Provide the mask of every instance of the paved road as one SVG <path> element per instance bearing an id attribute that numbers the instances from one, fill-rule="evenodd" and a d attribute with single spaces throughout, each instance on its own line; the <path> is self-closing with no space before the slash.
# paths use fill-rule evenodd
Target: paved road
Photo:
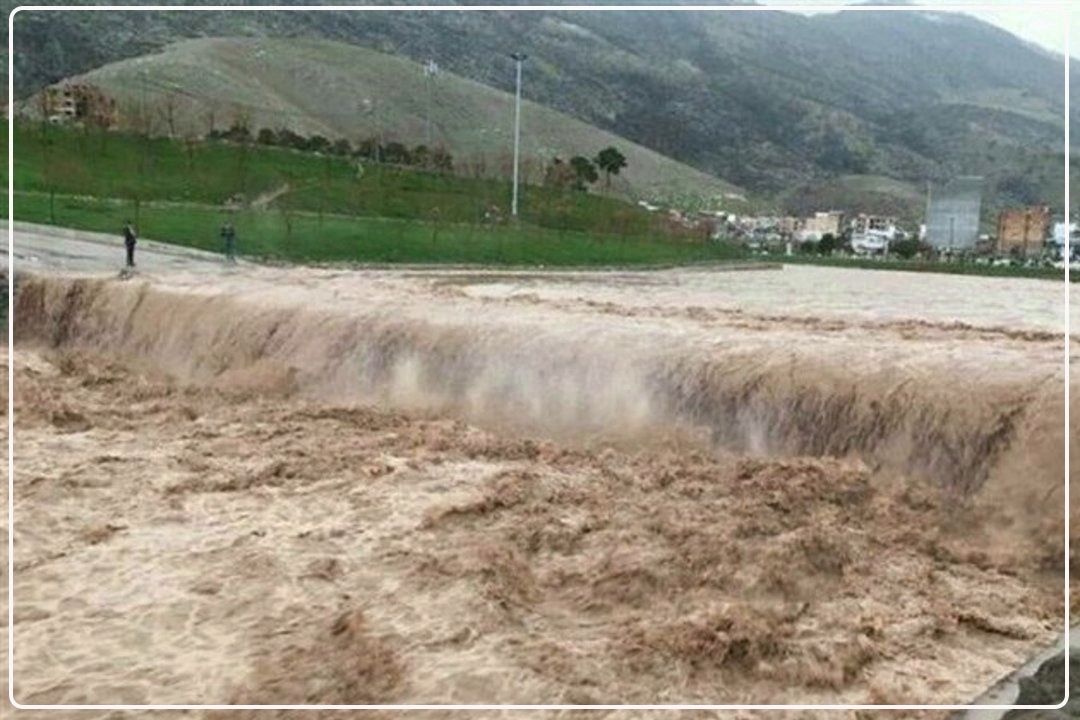
<path id="1" fill-rule="evenodd" d="M 99 272 L 118 271 L 123 268 L 125 257 L 123 242 L 119 234 L 111 235 L 16 222 L 13 246 L 15 271 L 41 270 L 75 272 Z M 179 270 L 191 270 L 210 271 L 226 269 L 223 255 L 146 240 L 140 240 L 135 254 L 138 272 L 151 274 Z M 3 253 L 1 262 L 5 268 L 8 263 L 8 257 Z"/>

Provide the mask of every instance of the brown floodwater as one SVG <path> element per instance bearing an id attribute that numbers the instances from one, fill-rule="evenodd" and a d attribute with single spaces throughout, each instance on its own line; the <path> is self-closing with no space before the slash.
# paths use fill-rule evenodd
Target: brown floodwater
<path id="1" fill-rule="evenodd" d="M 1053 282 L 789 266 L 755 271 L 523 272 L 461 270 L 227 267 L 206 254 L 147 246 L 135 278 L 116 277 L 112 247 L 97 237 L 22 227 L 17 234 L 16 371 L 16 689 L 24 702 L 147 702 L 963 702 L 1062 631 L 1065 288 Z"/>

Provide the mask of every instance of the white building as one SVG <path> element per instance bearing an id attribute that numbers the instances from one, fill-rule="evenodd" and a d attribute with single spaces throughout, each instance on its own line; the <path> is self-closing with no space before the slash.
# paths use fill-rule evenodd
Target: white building
<path id="1" fill-rule="evenodd" d="M 896 225 L 896 219 L 892 217 L 860 214 L 852 222 L 851 248 L 857 254 L 886 254 L 890 244 L 898 238 L 899 231 Z"/>
<path id="2" fill-rule="evenodd" d="M 852 235 L 851 242 L 852 251 L 856 254 L 883 254 L 887 253 L 889 246 L 896 238 L 896 230 L 894 226 L 891 231 L 879 230 L 870 230 Z"/>
<path id="3" fill-rule="evenodd" d="M 1065 222 L 1055 222 L 1053 225 L 1051 242 L 1058 245 L 1064 245 L 1066 239 Z M 1078 223 L 1070 223 L 1069 230 L 1071 238 L 1076 238 L 1078 234 Z"/>

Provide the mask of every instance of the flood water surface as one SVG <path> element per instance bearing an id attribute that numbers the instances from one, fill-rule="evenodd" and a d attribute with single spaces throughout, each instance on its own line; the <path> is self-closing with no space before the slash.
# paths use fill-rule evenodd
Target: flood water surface
<path id="1" fill-rule="evenodd" d="M 1049 282 L 789 266 L 751 271 L 563 272 L 225 266 L 205 254 L 147 247 L 135 278 L 120 280 L 111 265 L 116 249 L 98 239 L 26 229 L 18 235 L 16 325 L 17 686 L 27 701 L 280 702 L 958 702 L 972 698 L 1062 629 L 1065 287 Z"/>

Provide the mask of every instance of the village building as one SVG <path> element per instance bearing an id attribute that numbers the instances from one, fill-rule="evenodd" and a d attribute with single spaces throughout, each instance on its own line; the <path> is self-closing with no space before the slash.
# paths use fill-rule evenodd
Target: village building
<path id="1" fill-rule="evenodd" d="M 897 220 L 894 216 L 889 216 L 866 214 L 860 214 L 852 218 L 851 223 L 851 229 L 853 234 L 866 234 L 874 232 L 878 233 L 895 234 L 897 224 Z"/>
<path id="2" fill-rule="evenodd" d="M 843 212 L 835 211 L 820 211 L 802 220 L 802 227 L 798 233 L 798 238 L 801 242 L 812 241 L 819 241 L 826 235 L 831 235 L 838 238 L 843 234 L 845 216 Z"/>
<path id="3" fill-rule="evenodd" d="M 1066 230 L 1066 224 L 1060 220 L 1053 224 L 1052 234 L 1048 240 L 1049 248 L 1053 257 L 1060 262 L 1064 259 L 1066 242 L 1068 241 L 1071 263 L 1080 260 L 1080 226 L 1075 222 L 1071 222 Z"/>
<path id="4" fill-rule="evenodd" d="M 785 216 L 778 219 L 776 229 L 779 234 L 785 237 L 792 237 L 802 230 L 804 226 L 804 219 L 792 216 Z"/>
<path id="5" fill-rule="evenodd" d="M 1046 242 L 1051 233 L 1052 218 L 1050 208 L 1044 205 L 1002 210 L 999 214 L 997 226 L 997 253 L 1004 255 L 1017 255 L 1027 257 L 1041 254 L 1044 250 Z"/>
<path id="6" fill-rule="evenodd" d="M 43 90 L 41 96 L 41 110 L 44 117 L 53 122 L 80 122 L 107 129 L 115 128 L 118 122 L 118 114 L 116 101 L 94 85 L 81 83 L 67 83 L 48 87 Z"/>
<path id="7" fill-rule="evenodd" d="M 884 254 L 888 252 L 889 245 L 898 238 L 900 234 L 895 217 L 878 215 L 860 214 L 851 219 L 851 248 L 857 254 Z"/>

